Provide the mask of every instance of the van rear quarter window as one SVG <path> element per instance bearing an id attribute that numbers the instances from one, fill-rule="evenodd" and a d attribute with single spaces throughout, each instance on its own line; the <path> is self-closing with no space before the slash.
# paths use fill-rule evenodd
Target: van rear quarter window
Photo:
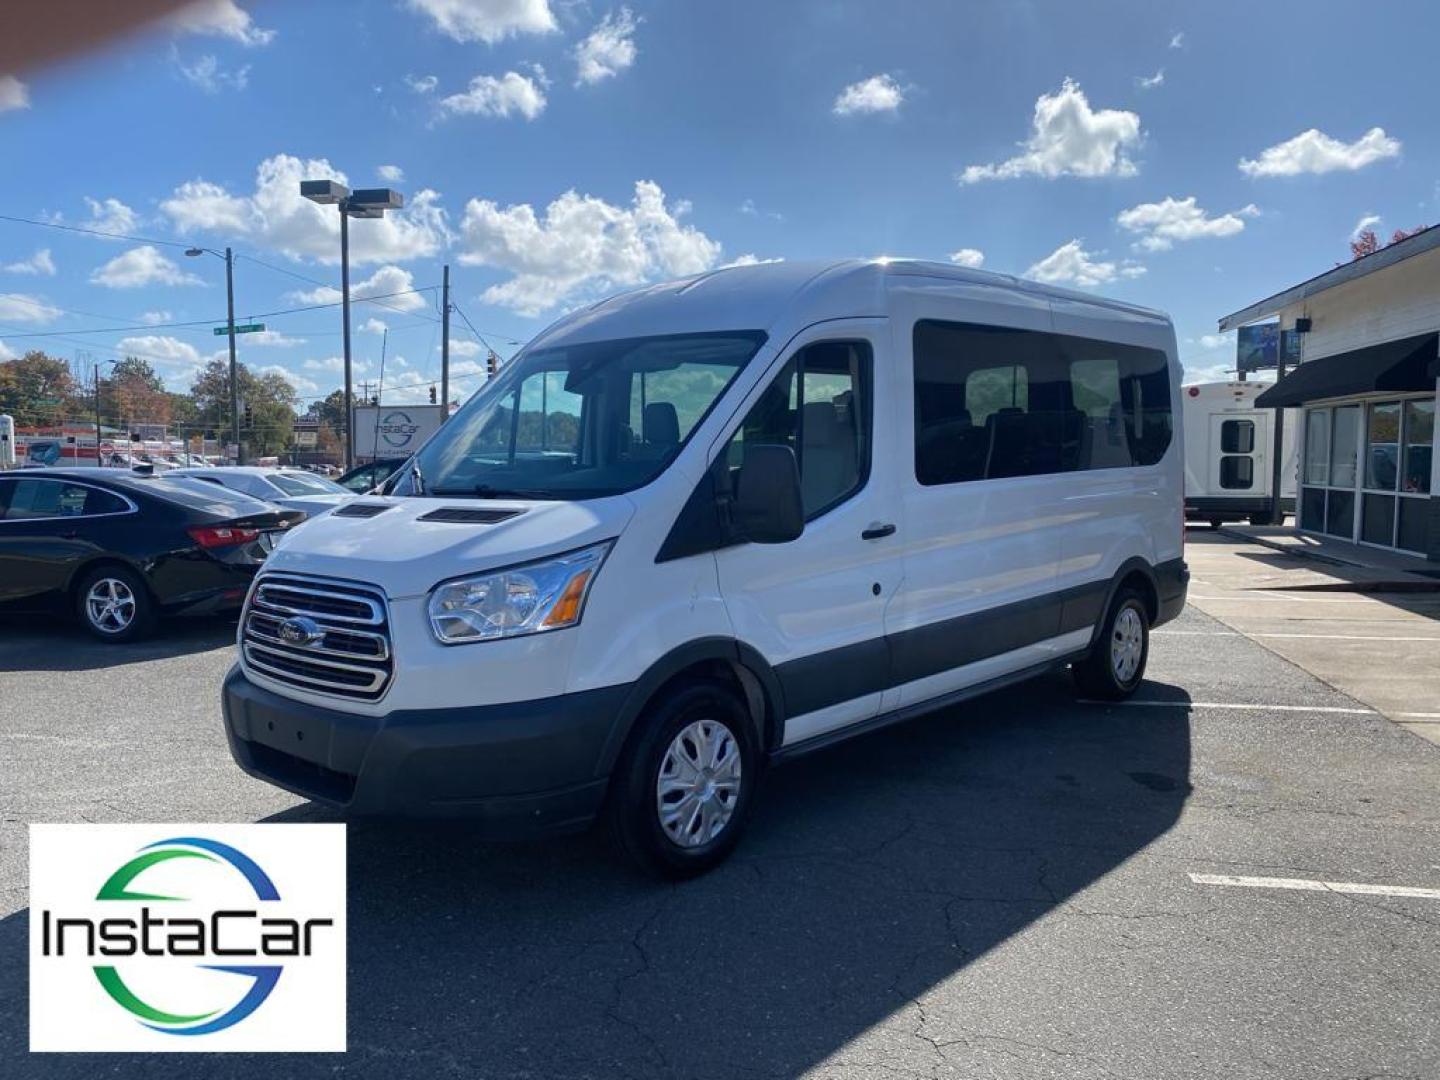
<path id="1" fill-rule="evenodd" d="M 914 328 L 915 466 L 917 480 L 924 485 L 1156 464 L 1162 458 L 1172 439 L 1171 391 L 1165 354 L 1158 350 L 1060 334 L 975 324 L 920 320 Z"/>

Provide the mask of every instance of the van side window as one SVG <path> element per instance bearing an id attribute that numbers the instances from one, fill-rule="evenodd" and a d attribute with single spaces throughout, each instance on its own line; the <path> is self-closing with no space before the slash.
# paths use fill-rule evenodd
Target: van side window
<path id="1" fill-rule="evenodd" d="M 806 519 L 811 521 L 858 491 L 868 477 L 870 457 L 872 352 L 867 342 L 820 342 L 805 347 L 792 357 L 754 406 L 730 440 L 723 455 L 733 478 L 742 464 L 745 445 L 776 444 L 790 447 L 797 457 Z"/>
<path id="2" fill-rule="evenodd" d="M 1171 442 L 1171 392 L 1165 354 L 1157 350 L 1038 331 L 923 320 L 913 330 L 917 480 L 923 485 L 1155 464 Z"/>

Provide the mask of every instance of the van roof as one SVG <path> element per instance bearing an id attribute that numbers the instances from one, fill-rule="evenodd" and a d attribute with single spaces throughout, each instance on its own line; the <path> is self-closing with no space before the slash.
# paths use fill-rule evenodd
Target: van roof
<path id="1" fill-rule="evenodd" d="M 563 317 L 535 338 L 535 345 L 688 332 L 698 329 L 771 329 L 784 315 L 804 326 L 828 318 L 886 314 L 886 291 L 910 277 L 999 288 L 1041 297 L 1065 300 L 1168 323 L 1164 312 L 1081 292 L 1050 286 L 1011 275 L 922 260 L 880 258 L 864 259 L 780 261 L 733 265 L 615 295 Z"/>

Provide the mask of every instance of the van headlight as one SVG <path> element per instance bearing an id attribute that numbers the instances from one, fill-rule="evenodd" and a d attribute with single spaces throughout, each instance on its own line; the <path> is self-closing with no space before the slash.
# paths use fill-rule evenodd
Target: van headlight
<path id="1" fill-rule="evenodd" d="M 552 558 L 471 577 L 447 581 L 436 587 L 429 599 L 428 612 L 432 630 L 441 643 L 454 644 L 519 636 L 569 627 L 580 622 L 590 587 L 612 543 L 609 541 Z"/>

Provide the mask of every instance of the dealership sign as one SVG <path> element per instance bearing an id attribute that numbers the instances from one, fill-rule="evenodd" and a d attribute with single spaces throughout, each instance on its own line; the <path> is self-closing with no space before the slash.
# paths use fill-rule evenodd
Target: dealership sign
<path id="1" fill-rule="evenodd" d="M 345 1051 L 345 834 L 343 825 L 30 825 L 30 1050 L 35 1051 Z"/>
<path id="2" fill-rule="evenodd" d="M 405 457 L 417 450 L 439 427 L 443 418 L 443 405 L 377 406 L 357 406 L 355 410 L 356 455 L 369 458 Z"/>

